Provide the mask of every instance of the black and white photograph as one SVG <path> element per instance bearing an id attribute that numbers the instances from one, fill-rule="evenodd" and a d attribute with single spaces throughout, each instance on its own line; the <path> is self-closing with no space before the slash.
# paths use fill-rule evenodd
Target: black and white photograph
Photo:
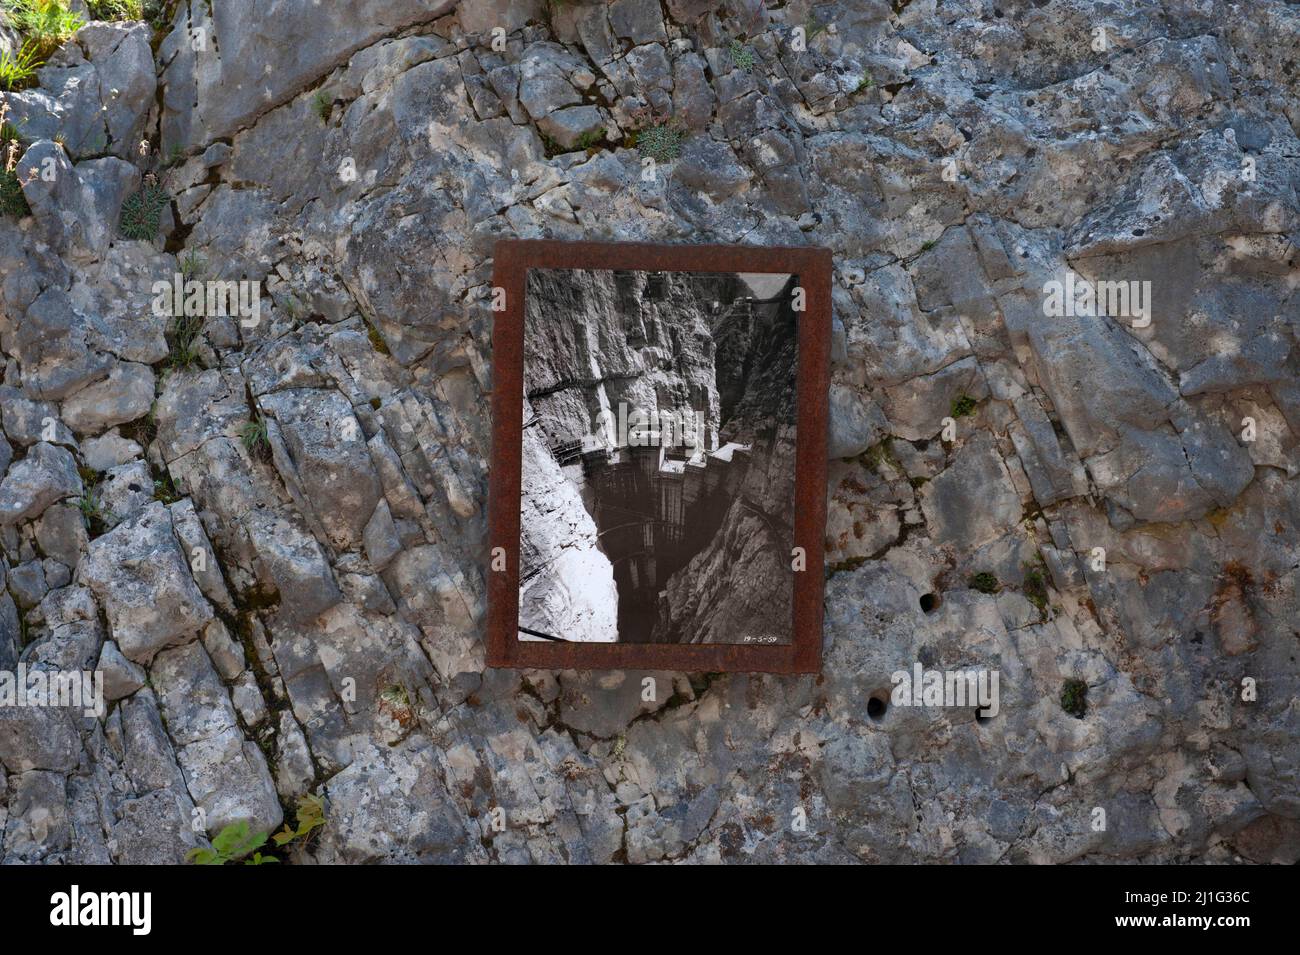
<path id="1" fill-rule="evenodd" d="M 797 276 L 777 273 L 703 273 L 533 268 L 528 275 L 525 300 L 519 639 L 598 643 L 780 644 L 791 642 L 793 573 L 791 560 L 796 436 Z"/>

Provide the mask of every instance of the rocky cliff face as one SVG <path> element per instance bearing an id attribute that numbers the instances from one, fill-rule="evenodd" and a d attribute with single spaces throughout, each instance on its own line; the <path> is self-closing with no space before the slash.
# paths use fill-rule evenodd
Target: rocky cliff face
<path id="1" fill-rule="evenodd" d="M 0 669 L 103 670 L 108 704 L 102 718 L 64 707 L 0 707 L 0 857 L 7 862 L 175 862 L 231 819 L 271 828 L 309 791 L 325 797 L 328 823 L 304 850 L 322 861 L 1287 861 L 1300 857 L 1296 634 L 1300 559 L 1298 246 L 1300 90 L 1294 50 L 1300 7 L 1280 0 L 935 0 L 804 3 L 487 0 L 329 4 L 173 3 L 157 24 L 88 24 L 21 90 L 4 93 L 16 162 L 0 193 L 0 470 Z M 501 236 L 826 244 L 836 256 L 825 660 L 822 677 L 484 672 L 482 654 L 492 243 Z M 892 673 L 914 666 L 999 670 L 999 714 L 888 705 Z M 153 284 L 177 276 L 254 283 L 259 317 L 208 314 L 197 329 L 154 307 Z M 1147 308 L 1045 310 L 1048 284 L 1079 280 L 1151 282 Z"/>

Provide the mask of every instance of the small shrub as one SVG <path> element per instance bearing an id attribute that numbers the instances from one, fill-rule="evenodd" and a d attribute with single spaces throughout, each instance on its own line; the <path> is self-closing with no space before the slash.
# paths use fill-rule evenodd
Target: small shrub
<path id="1" fill-rule="evenodd" d="M 140 191 L 126 198 L 123 202 L 120 214 L 119 231 L 122 236 L 129 239 L 151 241 L 156 238 L 159 232 L 162 212 L 171 199 L 165 190 L 155 184 L 145 184 Z"/>
<path id="2" fill-rule="evenodd" d="M 253 458 L 264 459 L 270 455 L 270 446 L 268 428 L 264 418 L 258 416 L 247 422 L 241 428 L 240 437 L 244 447 Z"/>
<path id="3" fill-rule="evenodd" d="M 975 399 L 967 395 L 963 394 L 953 400 L 950 411 L 952 418 L 958 418 L 970 415 L 973 413 L 978 404 Z"/>
<path id="4" fill-rule="evenodd" d="M 1076 678 L 1065 681 L 1060 696 L 1060 705 L 1065 712 L 1077 718 L 1083 719 L 1087 711 L 1087 684 L 1083 681 Z"/>
<path id="5" fill-rule="evenodd" d="M 738 69 L 748 72 L 754 68 L 756 60 L 753 50 L 734 38 L 729 45 L 729 53 L 733 63 Z"/>
<path id="6" fill-rule="evenodd" d="M 25 41 L 20 47 L 16 54 L 8 51 L 0 53 L 0 88 L 10 91 L 23 89 L 34 84 L 35 73 L 43 64 L 43 60 L 38 54 L 36 45 Z"/>
<path id="7" fill-rule="evenodd" d="M 636 134 L 636 146 L 641 153 L 658 162 L 665 162 L 673 160 L 679 156 L 683 135 L 680 129 L 667 123 L 662 123 L 640 131 Z"/>
<path id="8" fill-rule="evenodd" d="M 1001 586 L 995 574 L 987 571 L 982 571 L 970 576 L 968 583 L 970 588 L 986 594 L 996 594 L 1001 590 Z"/>

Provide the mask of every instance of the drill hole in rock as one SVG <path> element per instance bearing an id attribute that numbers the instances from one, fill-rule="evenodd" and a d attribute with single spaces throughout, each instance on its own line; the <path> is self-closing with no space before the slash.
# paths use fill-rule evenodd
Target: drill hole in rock
<path id="1" fill-rule="evenodd" d="M 927 593 L 920 597 L 919 604 L 922 611 L 928 614 L 937 609 L 941 603 L 941 599 L 937 593 Z"/>
<path id="2" fill-rule="evenodd" d="M 886 697 L 878 694 L 869 698 L 867 704 L 867 714 L 873 720 L 878 722 L 883 719 L 888 708 L 888 701 Z"/>

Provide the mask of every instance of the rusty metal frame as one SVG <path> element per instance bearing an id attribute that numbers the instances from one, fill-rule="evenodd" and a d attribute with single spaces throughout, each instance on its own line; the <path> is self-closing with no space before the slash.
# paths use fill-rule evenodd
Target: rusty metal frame
<path id="1" fill-rule="evenodd" d="M 818 672 L 821 664 L 826 504 L 829 363 L 831 332 L 831 251 L 825 248 L 724 245 L 676 245 L 538 240 L 500 240 L 495 247 L 493 291 L 504 290 L 504 310 L 494 312 L 493 347 L 493 446 L 490 476 L 488 553 L 504 548 L 506 569 L 494 572 L 488 563 L 487 665 L 494 667 L 560 669 L 653 669 L 674 671 L 803 673 Z M 792 643 L 779 645 L 520 642 L 518 628 L 523 378 L 524 295 L 529 269 L 562 269 L 710 272 L 774 272 L 798 274 L 807 309 L 799 316 L 794 544 L 805 549 L 806 569 L 794 577 Z"/>

